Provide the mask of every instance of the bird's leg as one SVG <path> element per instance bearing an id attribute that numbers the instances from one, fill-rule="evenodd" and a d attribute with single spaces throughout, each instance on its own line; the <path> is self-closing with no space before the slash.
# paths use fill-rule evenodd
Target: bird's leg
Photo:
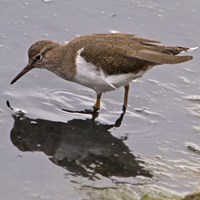
<path id="1" fill-rule="evenodd" d="M 128 84 L 124 86 L 125 90 L 124 94 L 124 98 L 123 107 L 122 109 L 125 113 L 128 103 L 128 98 L 129 88 L 129 84 Z"/>
<path id="2" fill-rule="evenodd" d="M 101 94 L 97 94 L 96 101 L 93 107 L 94 111 L 96 111 L 100 109 L 100 103 L 101 95 L 103 94 L 99 93 Z"/>

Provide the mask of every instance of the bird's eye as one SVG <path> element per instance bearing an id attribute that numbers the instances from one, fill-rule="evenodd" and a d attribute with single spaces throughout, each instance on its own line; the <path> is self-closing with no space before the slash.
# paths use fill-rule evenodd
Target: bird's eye
<path id="1" fill-rule="evenodd" d="M 40 54 L 39 54 L 35 56 L 35 60 L 38 61 L 40 61 L 42 59 L 42 55 Z"/>

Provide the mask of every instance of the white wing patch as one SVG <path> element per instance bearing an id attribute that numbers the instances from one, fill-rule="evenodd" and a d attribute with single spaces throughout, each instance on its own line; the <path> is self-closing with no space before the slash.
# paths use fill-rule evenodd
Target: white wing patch
<path id="1" fill-rule="evenodd" d="M 190 48 L 186 51 L 181 51 L 181 53 L 187 52 L 191 52 L 199 48 L 200 47 L 192 47 Z"/>
<path id="2" fill-rule="evenodd" d="M 80 55 L 84 48 L 82 48 L 77 52 L 76 63 L 76 74 L 74 78 L 74 81 L 80 84 L 90 88 L 96 91 L 96 93 L 100 93 L 109 91 L 114 90 L 129 83 L 133 80 L 143 75 L 144 72 L 142 71 L 137 74 L 130 73 L 118 75 L 106 75 L 101 69 L 97 69 L 97 67 L 91 63 L 88 62 Z"/>
<path id="3" fill-rule="evenodd" d="M 191 49 L 190 47 L 188 51 L 193 51 L 199 48 L 197 47 L 191 47 Z"/>

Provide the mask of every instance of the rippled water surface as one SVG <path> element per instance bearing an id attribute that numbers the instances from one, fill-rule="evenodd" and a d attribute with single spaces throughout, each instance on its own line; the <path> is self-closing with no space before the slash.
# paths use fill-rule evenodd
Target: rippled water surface
<path id="1" fill-rule="evenodd" d="M 200 45 L 200 27 L 199 23 L 200 11 L 200 1 L 196 0 L 159 1 L 151 0 L 137 0 L 96 1 L 88 0 L 66 1 L 62 0 L 58 1 L 52 0 L 25 1 L 21 0 L 14 1 L 2 0 L 0 4 L 0 67 L 1 71 L 0 86 L 0 155 L 1 159 L 0 170 L 0 194 L 2 200 L 21 199 L 94 199 L 94 192 L 91 188 L 113 188 L 124 187 L 127 183 L 134 187 L 139 185 L 161 187 L 174 193 L 182 195 L 199 189 L 200 181 L 200 103 L 200 85 L 199 50 L 189 53 L 195 57 L 192 61 L 173 66 L 165 65 L 154 68 L 140 79 L 132 83 L 129 95 L 129 105 L 125 116 L 121 112 L 123 96 L 123 88 L 102 96 L 102 107 L 98 116 L 94 116 L 89 113 L 80 112 L 86 109 L 90 109 L 96 100 L 94 92 L 77 84 L 64 81 L 46 70 L 32 70 L 11 87 L 10 82 L 19 71 L 27 64 L 27 49 L 34 41 L 42 39 L 50 39 L 65 42 L 70 40 L 79 35 L 90 33 L 117 31 L 137 34 L 143 37 L 160 40 L 165 44 L 193 47 Z"/>

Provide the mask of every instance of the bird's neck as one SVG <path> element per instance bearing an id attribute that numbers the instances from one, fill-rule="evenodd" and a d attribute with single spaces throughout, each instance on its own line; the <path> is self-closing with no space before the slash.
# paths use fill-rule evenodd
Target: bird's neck
<path id="1" fill-rule="evenodd" d="M 66 80 L 73 80 L 74 77 L 76 72 L 75 66 L 76 52 L 70 45 L 66 44 L 67 45 L 61 45 L 57 48 L 54 49 L 49 56 L 51 56 L 52 64 L 52 65 L 47 66 L 46 69 L 54 73 L 58 76 Z"/>

